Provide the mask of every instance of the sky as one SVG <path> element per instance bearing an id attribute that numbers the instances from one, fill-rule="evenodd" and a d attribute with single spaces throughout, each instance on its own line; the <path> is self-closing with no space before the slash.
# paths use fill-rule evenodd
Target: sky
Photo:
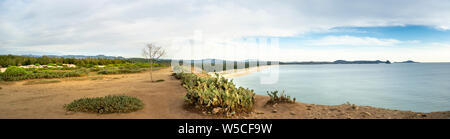
<path id="1" fill-rule="evenodd" d="M 291 61 L 332 61 L 340 59 L 347 60 L 382 60 L 399 61 L 412 60 L 424 62 L 450 62 L 450 7 L 450 1 L 446 0 L 294 0 L 200 0 L 135 0 L 131 1 L 119 0 L 0 0 L 0 54 L 69 55 L 96 55 L 101 54 L 113 56 L 140 57 L 142 49 L 148 43 L 154 43 L 165 48 L 168 53 L 164 58 L 187 59 L 217 58 L 230 60 L 253 59 Z"/>

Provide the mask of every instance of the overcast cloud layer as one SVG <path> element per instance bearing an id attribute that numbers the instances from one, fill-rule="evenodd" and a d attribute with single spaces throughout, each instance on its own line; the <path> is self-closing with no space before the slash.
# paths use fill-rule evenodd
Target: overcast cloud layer
<path id="1" fill-rule="evenodd" d="M 200 32 L 210 47 L 222 47 L 224 42 L 228 44 L 239 45 L 239 43 L 234 43 L 235 39 L 255 36 L 276 37 L 289 37 L 303 35 L 313 32 L 326 32 L 335 27 L 363 27 L 409 25 L 420 25 L 432 27 L 443 31 L 450 30 L 450 1 L 446 0 L 317 0 L 298 0 L 292 1 L 282 0 L 278 1 L 270 0 L 202 1 L 186 0 L 150 1 L 146 0 L 138 1 L 76 0 L 8 0 L 0 2 L 0 54 L 12 53 L 17 54 L 77 54 L 94 55 L 98 54 L 115 55 L 130 57 L 139 57 L 141 49 L 145 43 L 156 42 L 169 45 L 173 48 L 185 48 L 181 45 L 175 46 L 173 40 L 183 41 L 193 39 L 195 31 Z M 403 42 L 395 39 L 346 36 L 328 36 L 312 43 L 311 46 L 343 44 L 352 40 L 364 45 L 377 45 L 386 46 L 395 45 Z M 303 57 L 293 56 L 282 58 L 286 60 L 298 60 L 302 61 Z M 450 61 L 449 57 L 441 56 L 438 61 L 445 60 Z M 445 46 L 438 49 L 449 50 L 445 44 L 440 44 Z M 303 51 L 298 48 L 294 51 Z"/>

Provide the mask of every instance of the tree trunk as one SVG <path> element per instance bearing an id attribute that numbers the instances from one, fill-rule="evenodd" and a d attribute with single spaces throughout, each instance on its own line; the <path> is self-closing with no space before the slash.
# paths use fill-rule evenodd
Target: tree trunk
<path id="1" fill-rule="evenodd" d="M 153 82 L 152 74 L 153 68 L 153 61 L 151 60 L 150 59 L 151 63 L 150 61 L 150 66 L 151 72 L 150 70 L 151 81 Z"/>

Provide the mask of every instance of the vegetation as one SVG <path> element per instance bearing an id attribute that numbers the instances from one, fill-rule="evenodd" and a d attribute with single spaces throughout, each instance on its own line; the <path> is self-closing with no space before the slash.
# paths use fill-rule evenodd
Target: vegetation
<path id="1" fill-rule="evenodd" d="M 284 103 L 295 103 L 296 99 L 297 98 L 293 98 L 292 101 L 289 95 L 288 97 L 284 92 L 284 90 L 280 95 L 278 91 L 273 91 L 271 92 L 267 91 L 267 93 L 270 98 L 270 99 L 266 104 Z"/>
<path id="2" fill-rule="evenodd" d="M 155 82 L 163 82 L 165 80 L 162 79 L 158 79 L 160 80 L 156 80 Z"/>
<path id="3" fill-rule="evenodd" d="M 64 106 L 64 107 L 67 111 L 82 112 L 89 112 L 102 114 L 113 113 L 127 113 L 143 109 L 144 104 L 141 100 L 137 98 L 124 95 L 120 95 L 118 96 L 110 96 L 91 98 L 84 98 L 76 100 L 71 103 Z"/>
<path id="4" fill-rule="evenodd" d="M 39 69 L 28 69 L 29 71 L 23 68 L 12 66 L 7 68 L 7 69 L 4 73 L 0 74 L 0 79 L 6 81 L 15 81 L 29 79 L 34 79 L 53 78 L 74 77 L 78 77 L 82 75 L 85 71 L 77 70 L 59 70 Z"/>
<path id="5" fill-rule="evenodd" d="M 32 81 L 28 81 L 25 83 L 23 84 L 26 85 L 41 84 L 42 84 L 57 83 L 62 81 L 56 80 L 34 80 Z"/>
<path id="6" fill-rule="evenodd" d="M 23 68 L 15 66 L 11 66 L 7 68 L 7 69 L 4 73 L 0 73 L 0 80 L 9 81 L 14 81 L 30 79 L 43 79 L 56 78 L 75 77 L 79 77 L 84 75 L 88 75 L 89 73 L 102 74 L 114 74 L 135 73 L 145 71 L 151 65 L 148 63 L 122 63 L 120 64 L 110 64 L 106 66 L 102 67 L 96 65 L 89 68 L 85 67 L 60 67 L 38 68 Z M 162 67 L 166 67 L 167 65 L 159 63 L 153 63 L 153 66 L 158 68 Z"/>
<path id="7" fill-rule="evenodd" d="M 87 58 L 81 59 L 73 58 L 51 57 L 46 56 L 38 57 L 32 57 L 20 56 L 9 55 L 5 56 L 0 56 L 0 66 L 5 67 L 12 66 L 33 65 L 50 65 L 48 64 L 55 65 L 70 64 L 74 64 L 78 66 L 83 67 L 93 65 L 98 65 L 117 64 L 129 62 L 131 62 L 124 59 L 111 59 L 91 58 Z"/>
<path id="8" fill-rule="evenodd" d="M 189 106 L 193 106 L 198 109 L 208 113 L 215 114 L 223 114 L 230 115 L 242 113 L 248 113 L 252 111 L 255 101 L 255 94 L 253 90 L 245 89 L 241 87 L 237 88 L 233 82 L 228 80 L 224 78 L 207 77 L 199 77 L 194 74 L 190 73 L 185 73 L 181 72 L 176 74 L 175 77 L 181 80 L 183 85 L 188 91 L 185 97 L 185 101 Z"/>

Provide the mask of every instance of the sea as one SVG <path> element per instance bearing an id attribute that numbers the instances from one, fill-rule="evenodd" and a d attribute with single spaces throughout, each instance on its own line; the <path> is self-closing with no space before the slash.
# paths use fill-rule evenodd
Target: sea
<path id="1" fill-rule="evenodd" d="M 238 86 L 253 89 L 256 94 L 267 95 L 267 91 L 283 91 L 290 96 L 303 103 L 327 105 L 338 105 L 347 103 L 391 109 L 419 112 L 427 112 L 450 111 L 450 63 L 395 63 L 393 64 L 328 64 L 306 65 L 279 65 L 278 68 L 272 67 L 259 72 L 255 72 L 244 76 L 232 77 L 234 83 Z M 273 78 L 275 74 L 277 76 L 272 83 L 262 83 L 260 78 L 269 76 Z M 279 72 L 273 72 L 276 68 Z"/>

